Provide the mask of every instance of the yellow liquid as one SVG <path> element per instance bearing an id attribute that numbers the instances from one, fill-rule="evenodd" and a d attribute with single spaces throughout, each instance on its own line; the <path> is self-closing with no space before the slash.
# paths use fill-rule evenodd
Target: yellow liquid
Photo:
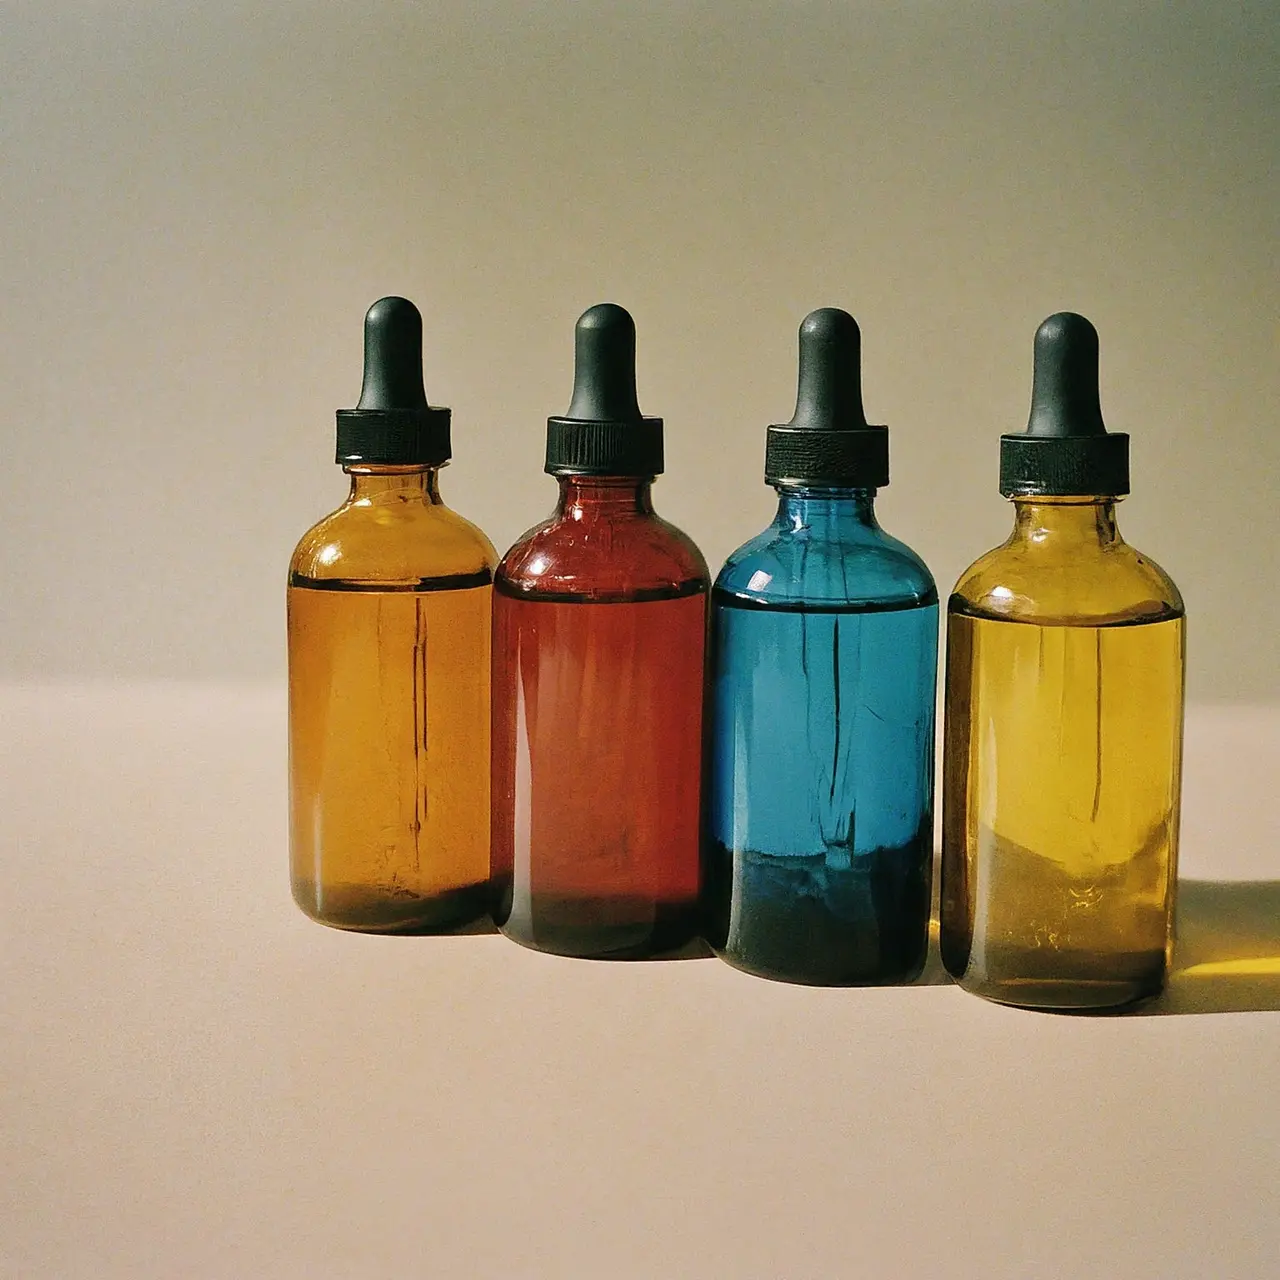
<path id="1" fill-rule="evenodd" d="M 319 922 L 343 928 L 386 933 L 435 933 L 474 921 L 486 913 L 489 864 L 489 664 L 492 587 L 487 585 L 455 590 L 366 590 L 296 585 L 288 590 L 290 701 L 291 849 L 293 894 L 301 909 Z"/>
<path id="2" fill-rule="evenodd" d="M 977 617 L 954 611 L 949 615 L 941 934 L 944 964 L 962 986 L 980 995 L 1014 1004 L 1061 1009 L 1119 1006 L 1161 990 L 1170 953 L 1181 766 L 1184 617 L 1172 612 L 1148 622 L 1098 626 L 1045 625 Z"/>

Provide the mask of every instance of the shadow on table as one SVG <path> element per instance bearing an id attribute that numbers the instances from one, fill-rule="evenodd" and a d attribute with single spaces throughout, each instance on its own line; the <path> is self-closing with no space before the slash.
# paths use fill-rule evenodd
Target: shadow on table
<path id="1" fill-rule="evenodd" d="M 1101 1016 L 1160 1016 L 1280 1010 L 1280 881 L 1213 881 L 1184 879 L 1179 881 L 1174 957 L 1166 989 L 1160 997 L 1129 1010 L 1101 1012 Z M 931 919 L 929 956 L 925 969 L 914 985 L 947 985 L 951 980 L 940 962 L 937 914 Z"/>
<path id="2" fill-rule="evenodd" d="M 1173 964 L 1165 993 L 1136 1013 L 1150 1015 L 1176 1015 L 1254 1011 L 1280 1011 L 1280 881 L 1223 881 L 1179 880 Z"/>
<path id="3" fill-rule="evenodd" d="M 1175 949 L 1167 988 L 1159 998 L 1131 1010 L 1117 1011 L 1119 1016 L 1154 1016 L 1256 1011 L 1280 1011 L 1280 881 L 1213 881 L 1179 880 Z M 940 961 L 936 904 L 930 923 L 928 957 L 923 971 L 911 986 L 949 985 L 953 982 Z M 679 949 L 652 958 L 665 961 L 710 958 L 713 954 L 703 941 L 696 940 Z M 498 932 L 487 919 L 457 932 L 467 934 Z"/>
<path id="4" fill-rule="evenodd" d="M 938 907 L 936 896 L 936 884 L 937 878 L 935 875 L 935 899 L 929 923 L 928 947 L 926 961 L 922 972 L 909 986 L 931 986 L 954 985 L 954 981 L 943 965 L 940 953 Z"/>
<path id="5" fill-rule="evenodd" d="M 675 949 L 662 952 L 645 958 L 647 962 L 659 962 L 683 960 L 714 958 L 714 954 L 704 941 L 699 938 L 695 938 Z M 487 917 L 456 929 L 451 930 L 443 936 L 455 937 L 485 935 L 499 935 L 500 931 L 489 917 Z"/>

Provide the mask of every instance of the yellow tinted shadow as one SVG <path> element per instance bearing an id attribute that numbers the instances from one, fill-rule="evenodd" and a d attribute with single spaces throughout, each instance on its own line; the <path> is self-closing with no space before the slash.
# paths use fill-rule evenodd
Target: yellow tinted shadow
<path id="1" fill-rule="evenodd" d="M 1138 1013 L 1172 1015 L 1256 1011 L 1280 1011 L 1280 881 L 1217 881 L 1185 880 L 1179 881 L 1173 968 L 1165 992 Z"/>

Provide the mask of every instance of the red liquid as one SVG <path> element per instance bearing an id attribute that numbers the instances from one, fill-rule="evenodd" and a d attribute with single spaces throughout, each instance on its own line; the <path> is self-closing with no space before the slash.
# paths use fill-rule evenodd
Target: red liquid
<path id="1" fill-rule="evenodd" d="M 602 504 L 579 500 L 507 554 L 498 576 L 494 601 L 493 776 L 492 877 L 496 896 L 495 921 L 509 937 L 538 949 L 576 956 L 639 957 L 677 949 L 696 935 L 700 883 L 699 818 L 707 583 L 702 559 L 684 536 L 653 516 L 645 490 L 596 481 L 590 492 L 604 491 Z M 569 481 L 570 496 L 588 482 Z"/>

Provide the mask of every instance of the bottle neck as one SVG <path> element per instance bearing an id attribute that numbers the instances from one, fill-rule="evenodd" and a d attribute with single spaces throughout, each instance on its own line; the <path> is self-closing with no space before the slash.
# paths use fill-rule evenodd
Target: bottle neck
<path id="1" fill-rule="evenodd" d="M 560 492 L 556 513 L 558 517 L 578 520 L 602 516 L 613 519 L 653 515 L 651 493 L 652 477 L 594 477 L 569 475 L 559 477 Z"/>
<path id="2" fill-rule="evenodd" d="M 439 468 L 434 466 L 349 466 L 344 468 L 352 478 L 348 502 L 370 504 L 395 501 L 420 501 L 430 505 L 442 505 L 439 490 Z"/>
<path id="3" fill-rule="evenodd" d="M 819 532 L 856 527 L 874 530 L 879 528 L 874 511 L 875 489 L 776 485 L 780 499 L 774 525 L 795 532 L 810 530 Z"/>
<path id="4" fill-rule="evenodd" d="M 1010 543 L 1027 543 L 1036 548 L 1068 551 L 1087 548 L 1102 549 L 1123 543 L 1117 526 L 1115 509 L 1118 499 L 1108 496 L 1080 496 L 1076 497 L 1054 497 L 1014 498 L 1015 520 Z"/>

